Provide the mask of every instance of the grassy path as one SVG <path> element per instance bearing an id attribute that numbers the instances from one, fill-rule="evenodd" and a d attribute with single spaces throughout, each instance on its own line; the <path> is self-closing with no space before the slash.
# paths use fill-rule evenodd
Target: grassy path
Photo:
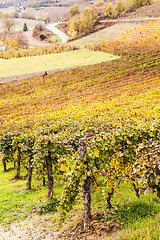
<path id="1" fill-rule="evenodd" d="M 120 58 L 117 56 L 113 56 L 113 55 L 101 52 L 96 51 L 98 52 L 87 50 L 76 50 L 78 51 L 73 51 L 55 54 L 29 57 L 12 59 L 6 60 L 0 60 L 0 77 L 6 77 L 24 74 L 26 74 L 43 71 L 66 68 L 70 67 L 81 66 L 89 65 L 94 64 L 105 62 Z"/>

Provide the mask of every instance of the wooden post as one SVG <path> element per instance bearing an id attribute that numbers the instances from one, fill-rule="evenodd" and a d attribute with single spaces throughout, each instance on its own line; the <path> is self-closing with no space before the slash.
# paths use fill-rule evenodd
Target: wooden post
<path id="1" fill-rule="evenodd" d="M 110 201 L 114 193 L 114 189 L 113 187 L 109 193 L 108 192 L 107 202 L 109 210 L 112 208 L 111 202 Z"/>
<path id="2" fill-rule="evenodd" d="M 21 154 L 21 150 L 19 146 L 18 145 L 17 152 L 17 173 L 15 177 L 17 179 L 21 178 L 20 177 L 20 166 Z"/>
<path id="3" fill-rule="evenodd" d="M 14 169 L 16 169 L 16 162 L 14 160 Z"/>
<path id="4" fill-rule="evenodd" d="M 31 188 L 32 173 L 32 164 L 31 159 L 32 161 L 32 155 L 30 150 L 29 149 L 30 145 L 30 141 L 28 138 L 26 143 L 28 148 L 28 168 L 27 183 L 27 190 L 30 190 Z"/>
<path id="5" fill-rule="evenodd" d="M 53 195 L 53 184 L 52 169 L 52 163 L 51 154 L 49 150 L 48 152 L 48 156 L 46 156 L 47 173 L 48 181 L 48 193 L 47 197 L 50 199 L 52 199 Z"/>
<path id="6" fill-rule="evenodd" d="M 84 185 L 83 186 L 83 216 L 84 230 L 84 232 L 86 228 L 89 224 L 90 226 L 91 218 L 91 201 L 90 184 L 90 177 L 88 176 L 85 181 Z M 86 151 L 87 149 L 86 148 L 85 139 L 83 138 L 79 140 L 80 154 L 80 158 L 81 162 L 83 162 L 85 157 Z"/>
<path id="7" fill-rule="evenodd" d="M 46 185 L 46 182 L 45 175 L 44 175 L 42 180 L 43 182 L 43 187 L 47 186 Z M 45 171 L 45 166 L 43 164 L 43 175 Z"/>
<path id="8" fill-rule="evenodd" d="M 7 170 L 6 164 L 6 160 L 4 159 L 2 160 L 3 164 L 4 172 L 8 171 Z"/>

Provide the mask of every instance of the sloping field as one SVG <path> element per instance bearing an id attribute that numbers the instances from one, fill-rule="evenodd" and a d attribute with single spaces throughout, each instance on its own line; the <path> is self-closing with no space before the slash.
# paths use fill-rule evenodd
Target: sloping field
<path id="1" fill-rule="evenodd" d="M 151 17 L 160 17 L 160 2 L 159 0 L 155 0 L 149 5 L 147 5 L 142 7 L 138 9 L 134 12 L 130 14 L 129 15 L 130 18 L 136 18 L 134 17 L 138 18 Z"/>
<path id="2" fill-rule="evenodd" d="M 67 68 L 77 66 L 81 66 L 93 64 L 100 63 L 112 60 L 119 58 L 119 57 L 111 55 L 106 53 L 98 52 L 87 50 L 76 50 L 78 51 L 73 51 L 55 54 L 37 56 L 13 59 L 5 60 L 0 59 L 0 77 L 5 77 L 24 74 L 50 70 L 57 69 Z"/>
<path id="3" fill-rule="evenodd" d="M 104 107 L 109 104 L 112 108 L 114 112 L 118 109 L 116 106 L 119 98 L 123 99 L 121 103 L 118 103 L 118 106 L 123 105 L 126 101 L 129 102 L 129 96 L 136 96 L 142 93 L 144 94 L 148 91 L 157 91 L 160 86 L 160 45 L 156 43 L 160 40 L 158 32 L 160 27 L 158 20 L 153 24 L 152 22 L 144 25 L 126 36 L 124 35 L 117 40 L 110 40 L 101 44 L 93 45 L 93 49 L 115 52 L 120 55 L 124 55 L 121 59 L 101 64 L 87 66 L 83 68 L 72 69 L 55 73 L 52 75 L 45 77 L 45 81 L 40 77 L 30 79 L 1 86 L 1 107 L 0 111 L 1 119 L 14 118 L 20 119 L 27 118 L 33 119 L 44 114 L 44 113 L 49 116 L 54 115 L 52 108 L 56 112 L 60 110 L 60 115 L 69 112 L 74 115 L 73 108 L 77 106 L 83 109 L 84 106 L 91 111 L 92 107 L 88 105 L 100 102 L 103 108 L 101 101 L 104 102 Z M 146 107 L 151 106 L 146 104 L 143 110 L 146 111 Z M 125 96 L 128 96 L 126 100 L 124 102 Z M 155 105 L 157 101 L 157 96 L 155 99 Z M 145 95 L 140 97 L 145 99 Z M 71 62 L 75 64 L 72 58 Z M 144 107 L 140 106 L 141 110 Z M 80 60 L 83 64 L 85 63 L 81 60 Z M 118 100 L 113 100 L 115 98 Z"/>
<path id="4" fill-rule="evenodd" d="M 108 39 L 110 39 L 127 32 L 136 27 L 140 24 L 141 24 L 140 22 L 136 22 L 132 21 L 134 22 L 120 22 L 116 23 L 113 25 L 109 27 L 96 32 L 89 35 L 85 37 L 79 39 L 72 42 L 71 43 L 80 47 L 84 47 L 89 45 L 92 44 L 104 41 Z"/>
<path id="5" fill-rule="evenodd" d="M 76 106 L 82 110 L 84 106 L 91 109 L 93 108 L 88 106 L 94 102 L 108 101 L 104 105 L 105 107 L 108 103 L 115 111 L 127 101 L 129 105 L 132 98 L 128 96 L 134 96 L 150 91 L 155 91 L 158 95 L 158 90 L 160 86 L 160 54 L 156 54 L 154 55 L 148 55 L 146 60 L 146 55 L 143 55 L 137 58 L 125 58 L 122 60 L 118 60 L 108 63 L 98 64 L 94 66 L 89 66 L 82 69 L 76 69 L 59 72 L 45 78 L 45 84 L 43 78 L 39 77 L 0 86 L 1 89 L 0 94 L 0 119 L 6 121 L 12 118 L 20 118 L 25 120 L 26 117 L 32 119 L 37 116 L 40 115 L 54 113 L 53 108 L 56 112 L 62 109 L 61 115 L 66 111 L 71 111 Z M 140 95 L 140 98 L 145 98 L 145 95 Z M 118 100 L 120 97 L 124 98 L 122 101 Z M 140 104 L 140 108 L 145 107 Z M 117 101 L 112 100 L 116 97 Z M 128 95 L 127 99 L 124 97 Z M 155 100 L 158 100 L 156 96 Z"/>
<path id="6" fill-rule="evenodd" d="M 69 203 L 73 205 L 73 199 L 76 195 L 76 209 L 67 215 L 67 222 L 75 215 L 80 219 L 78 213 L 82 205 L 81 196 L 77 195 L 77 190 L 85 175 L 80 175 L 87 172 L 87 176 L 94 176 L 94 181 L 92 185 L 92 207 L 95 211 L 102 212 L 106 209 L 104 218 L 100 219 L 100 228 L 104 230 L 102 223 L 109 219 L 107 226 L 113 221 L 118 221 L 122 229 L 117 233 L 116 228 L 114 237 L 108 235 L 109 239 L 118 240 L 153 239 L 157 240 L 159 236 L 159 217 L 160 199 L 154 194 L 149 194 L 137 199 L 133 190 L 132 181 L 126 175 L 130 174 L 129 162 L 135 161 L 135 152 L 138 146 L 134 142 L 146 144 L 154 143 L 159 144 L 160 140 L 160 46 L 160 25 L 158 21 L 147 24 L 130 33 L 115 40 L 111 40 L 92 46 L 92 48 L 113 52 L 123 57 L 116 60 L 58 72 L 44 77 L 36 77 L 29 79 L 0 85 L 0 114 L 1 132 L 4 151 L 8 135 L 15 138 L 13 144 L 23 146 L 22 141 L 30 138 L 35 140 L 34 173 L 43 167 L 45 162 L 52 153 L 56 174 L 54 171 L 54 187 L 57 196 L 62 202 L 61 206 L 66 212 L 71 210 Z M 6 199 L 1 197 L 2 221 L 11 221 L 18 218 L 19 214 L 23 217 L 28 214 L 27 209 L 31 211 L 32 204 L 42 204 L 44 199 L 40 197 L 44 192 L 42 187 L 38 189 L 40 202 L 29 201 L 29 196 L 36 197 L 37 189 L 35 185 L 33 192 L 24 190 L 24 182 L 13 180 L 14 188 L 5 188 Z M 76 141 L 87 134 L 91 139 L 87 146 L 87 156 L 84 162 L 79 161 L 79 153 Z M 113 197 L 113 207 L 111 213 L 106 207 L 106 197 L 112 186 L 116 186 L 116 192 Z M 62 193 L 61 177 L 56 178 L 57 168 L 65 173 L 63 184 L 67 186 Z M 18 203 L 19 209 L 15 198 L 20 194 L 26 196 L 26 201 Z M 72 230 L 74 226 L 68 231 L 65 239 L 69 239 Z M 96 232 L 93 238 L 87 235 L 86 239 L 97 239 Z M 106 239 L 106 231 L 103 231 L 104 235 L 99 239 Z M 140 159 L 136 154 L 138 160 L 144 161 L 142 155 Z M 68 142 L 66 154 L 64 148 Z M 124 182 L 124 176 L 127 182 L 127 188 Z M 16 209 L 12 215 L 12 206 Z M 120 179 L 122 184 L 115 184 Z M 151 155 L 148 147 L 149 153 L 146 158 Z M 56 188 L 61 186 L 61 191 Z M 12 184 L 6 180 L 6 184 Z M 13 190 L 16 189 L 16 197 Z M 121 198 L 119 191 L 123 194 Z"/>
<path id="7" fill-rule="evenodd" d="M 146 23 L 144 23 L 140 26 L 133 30 L 128 33 L 118 36 L 113 39 L 102 42 L 97 44 L 93 44 L 90 49 L 103 51 L 105 52 L 109 52 L 113 54 L 126 55 L 131 55 L 131 56 L 143 53 L 148 53 L 159 52 L 160 44 L 160 37 L 159 39 L 160 33 L 160 20 L 153 20 Z"/>
<path id="8" fill-rule="evenodd" d="M 109 40 L 100 44 L 93 45 L 92 48 L 113 53 L 118 55 L 122 55 L 121 59 L 94 65 L 86 66 L 82 68 L 73 69 L 57 72 L 44 78 L 38 77 L 6 84 L 0 85 L 0 119 L 5 123 L 10 121 L 10 119 L 25 122 L 25 118 L 34 120 L 48 116 L 49 118 L 58 114 L 61 119 L 61 115 L 70 114 L 74 116 L 74 111 L 78 109 L 78 113 L 83 113 L 83 108 L 95 113 L 95 107 L 92 107 L 95 103 L 98 107 L 106 109 L 106 105 L 110 106 L 114 113 L 119 110 L 119 106 L 126 108 L 125 104 L 127 100 L 129 105 L 133 103 L 132 97 L 137 96 L 141 99 L 148 99 L 145 94 L 148 94 L 153 97 L 153 101 L 143 106 L 140 104 L 139 108 L 144 111 L 149 107 L 149 113 L 151 115 L 150 111 L 155 108 L 150 108 L 150 104 L 152 104 L 158 108 L 159 100 L 156 95 L 159 94 L 160 80 L 160 34 L 159 36 L 160 26 L 159 21 L 154 21 L 143 25 L 136 30 L 132 31 L 128 34 L 113 40 Z M 85 50 L 86 58 L 79 60 L 82 65 L 95 60 L 100 53 L 95 52 L 90 52 L 95 59 L 88 58 L 88 51 Z M 84 54 L 84 50 L 80 52 L 73 52 L 73 54 L 79 56 L 80 53 Z M 75 60 L 72 58 L 70 63 L 75 65 Z M 32 69 L 33 62 L 29 62 Z M 24 72 L 27 66 L 24 64 Z M 35 66 L 38 68 L 43 69 L 39 66 Z M 63 57 L 63 62 L 66 60 Z M 51 64 L 52 70 L 53 65 Z"/>

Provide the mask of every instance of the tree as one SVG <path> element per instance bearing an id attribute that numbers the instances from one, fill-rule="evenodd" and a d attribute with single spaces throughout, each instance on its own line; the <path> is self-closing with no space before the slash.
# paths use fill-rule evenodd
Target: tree
<path id="1" fill-rule="evenodd" d="M 94 24 L 95 25 L 97 21 L 97 16 L 94 11 L 93 9 L 85 8 L 82 14 L 81 15 L 82 30 L 80 31 L 87 33 L 91 32 L 93 28 Z"/>
<path id="2" fill-rule="evenodd" d="M 115 15 L 116 17 L 122 13 L 123 12 L 125 8 L 124 9 L 124 4 L 123 0 L 118 0 L 116 3 L 115 11 Z"/>
<path id="3" fill-rule="evenodd" d="M 17 179 L 21 178 L 20 177 L 20 173 L 21 163 L 20 165 L 21 157 L 21 149 L 18 145 L 17 150 L 17 173 L 15 177 Z"/>
<path id="4" fill-rule="evenodd" d="M 114 9 L 113 4 L 109 1 L 106 8 L 105 12 L 105 16 L 109 18 L 113 18 L 114 16 Z"/>
<path id="5" fill-rule="evenodd" d="M 84 36 L 86 33 L 90 33 L 92 31 L 93 27 L 97 22 L 97 16 L 93 9 L 85 8 L 83 12 L 78 16 L 74 16 L 69 22 L 68 20 L 68 24 L 69 34 L 73 37 L 71 38 L 76 38 L 80 36 Z"/>
<path id="6" fill-rule="evenodd" d="M 78 16 L 74 16 L 73 18 L 69 20 L 67 24 L 68 26 L 68 32 L 71 36 L 73 39 L 77 37 L 79 33 L 79 21 L 80 23 L 79 18 Z"/>
<path id="7" fill-rule="evenodd" d="M 102 0 L 95 2 L 93 6 L 94 8 L 95 6 L 95 8 L 104 6 L 104 4 L 105 4 L 103 0 Z"/>
<path id="8" fill-rule="evenodd" d="M 69 16 L 70 18 L 74 16 L 79 14 L 80 13 L 79 9 L 79 5 L 77 4 L 72 6 L 69 8 Z"/>
<path id="9" fill-rule="evenodd" d="M 7 17 L 9 16 L 4 16 L 3 19 L 3 26 L 4 32 L 10 32 L 13 27 L 15 24 L 15 20 L 12 18 Z"/>
<path id="10" fill-rule="evenodd" d="M 12 144 L 13 138 L 12 134 L 8 134 L 10 133 L 6 134 L 4 132 L 4 137 L 0 138 L 0 151 L 2 154 L 3 155 L 2 160 L 3 165 L 4 169 L 4 172 L 8 171 L 7 170 L 7 166 L 6 166 L 8 161 L 13 161 L 13 157 L 14 153 L 13 145 Z"/>
<path id="11" fill-rule="evenodd" d="M 28 28 L 26 23 L 24 23 L 23 30 L 24 31 L 28 31 Z"/>
<path id="12" fill-rule="evenodd" d="M 91 180 L 90 176 L 87 176 L 84 182 L 83 189 L 83 217 L 84 231 L 89 224 L 90 226 L 91 217 L 92 219 L 91 212 L 91 194 L 90 190 Z M 83 162 L 84 162 L 85 156 L 87 149 L 85 142 L 85 140 L 86 139 L 82 138 L 79 140 L 80 154 L 80 161 Z"/>
<path id="13" fill-rule="evenodd" d="M 27 190 L 30 190 L 31 189 L 32 173 L 32 167 L 33 153 L 34 139 L 27 139 L 26 142 L 28 157 L 28 166 L 27 181 Z"/>

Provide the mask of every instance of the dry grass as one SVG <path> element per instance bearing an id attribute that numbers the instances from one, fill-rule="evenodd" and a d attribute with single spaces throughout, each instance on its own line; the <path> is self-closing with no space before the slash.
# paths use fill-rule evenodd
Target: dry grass
<path id="1" fill-rule="evenodd" d="M 158 0 L 154 1 L 156 0 L 154 0 L 152 4 L 151 5 L 147 5 L 142 7 L 138 9 L 134 12 L 128 15 L 128 17 L 135 18 L 135 17 L 137 18 L 152 17 L 160 17 L 160 1 Z"/>
<path id="2" fill-rule="evenodd" d="M 138 26 L 141 23 L 135 22 L 121 22 L 114 24 L 114 25 L 99 31 L 91 34 L 87 36 L 77 40 L 70 42 L 74 45 L 76 45 L 83 48 L 84 47 L 88 45 L 89 45 L 104 41 L 108 39 L 110 39 L 122 34 L 123 33 L 125 33 Z"/>

